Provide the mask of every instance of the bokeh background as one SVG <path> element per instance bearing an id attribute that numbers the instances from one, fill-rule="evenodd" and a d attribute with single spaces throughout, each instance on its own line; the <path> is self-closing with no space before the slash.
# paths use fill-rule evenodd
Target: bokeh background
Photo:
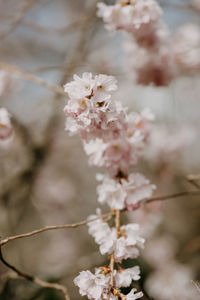
<path id="1" fill-rule="evenodd" d="M 11 115 L 15 134 L 9 144 L 0 144 L 0 235 L 4 237 L 26 232 L 48 225 L 57 225 L 77 222 L 94 213 L 97 206 L 96 191 L 95 168 L 90 167 L 78 136 L 69 137 L 65 129 L 65 116 L 62 109 L 67 102 L 67 97 L 36 82 L 36 78 L 28 77 L 29 73 L 61 87 L 72 78 L 74 73 L 80 74 L 84 71 L 114 75 L 118 78 L 119 88 L 114 97 L 130 109 L 138 111 L 149 106 L 157 118 L 154 123 L 155 131 L 149 144 L 143 161 L 138 168 L 157 185 L 156 196 L 198 189 L 187 181 L 187 174 L 200 174 L 200 146 L 199 139 L 200 117 L 200 77 L 198 72 L 181 75 L 173 80 L 167 87 L 142 86 L 134 84 L 127 67 L 128 63 L 122 47 L 126 36 L 119 32 L 112 34 L 107 32 L 101 19 L 96 17 L 96 0 L 90 0 L 6 0 L 0 0 L 0 106 L 7 108 Z M 123 216 L 124 221 L 139 221 L 147 239 L 146 247 L 137 263 L 141 265 L 143 275 L 141 285 L 150 295 L 152 288 L 159 293 L 159 279 L 163 290 L 181 290 L 186 282 L 195 295 L 188 298 L 183 295 L 173 299 L 199 299 L 199 294 L 195 285 L 188 281 L 188 278 L 199 280 L 200 221 L 200 197 L 188 197 L 188 196 L 146 206 L 141 212 L 133 212 Z M 81 270 L 90 269 L 105 264 L 107 258 L 101 256 L 93 240 L 88 234 L 86 227 L 48 232 L 26 239 L 11 242 L 3 248 L 5 258 L 20 269 L 44 279 L 66 285 L 72 300 L 81 299 L 77 289 L 73 283 L 73 279 Z M 63 300 L 62 294 L 52 289 L 43 289 L 23 279 L 18 278 L 0 263 L 0 300 Z M 200 10 L 190 1 L 160 1 L 164 12 L 163 18 L 172 33 L 181 25 L 192 22 L 200 26 Z M 153 292 L 153 300 L 171 299 L 157 295 Z M 131 260 L 127 265 L 134 265 Z M 104 1 L 111 4 L 115 1 Z"/>

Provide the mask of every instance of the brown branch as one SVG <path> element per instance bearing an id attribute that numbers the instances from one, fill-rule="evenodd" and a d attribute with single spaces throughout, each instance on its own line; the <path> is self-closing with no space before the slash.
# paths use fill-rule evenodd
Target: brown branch
<path id="1" fill-rule="evenodd" d="M 66 287 L 61 285 L 57 283 L 50 283 L 42 280 L 37 277 L 21 271 L 14 266 L 7 262 L 3 256 L 1 246 L 0 247 L 0 261 L 7 267 L 15 272 L 19 276 L 36 284 L 42 287 L 47 288 L 53 288 L 62 292 L 65 298 L 65 300 L 70 300 L 68 292 Z"/>
<path id="2" fill-rule="evenodd" d="M 30 232 L 9 237 L 0 241 L 0 247 L 6 244 L 11 241 L 18 239 L 30 237 L 41 233 L 46 231 L 62 229 L 75 228 L 88 224 L 88 223 L 96 220 L 102 218 L 102 219 L 106 219 L 110 217 L 113 214 L 111 213 L 107 213 L 105 214 L 92 219 L 88 219 L 77 223 L 53 226 L 47 226 Z"/>
<path id="3" fill-rule="evenodd" d="M 28 72 L 23 70 L 18 67 L 0 61 L 0 69 L 1 69 L 12 74 L 14 74 L 26 80 L 40 85 L 55 93 L 66 97 L 67 95 L 64 91 L 62 87 L 58 85 L 47 82 L 41 78 L 34 75 Z"/>
<path id="4" fill-rule="evenodd" d="M 144 203 L 150 203 L 156 201 L 161 201 L 177 198 L 184 196 L 198 196 L 200 195 L 200 191 L 185 191 L 181 192 L 169 195 L 156 197 L 153 197 L 149 199 L 144 201 Z"/>
<path id="5" fill-rule="evenodd" d="M 88 224 L 88 223 L 96 220 L 102 218 L 102 219 L 106 219 L 116 214 L 116 210 L 99 216 L 93 219 L 88 220 L 84 220 L 80 222 L 71 224 L 47 226 L 30 232 L 13 236 L 7 237 L 7 238 L 0 241 L 0 247 L 6 244 L 11 241 L 22 238 L 30 237 L 46 231 L 54 230 L 71 228 L 75 228 Z M 200 191 L 184 191 L 182 192 L 164 196 L 154 197 L 151 198 L 145 201 L 145 203 L 150 203 L 156 201 L 163 201 L 167 200 L 184 196 L 196 196 L 200 195 Z M 117 217 L 117 224 L 120 224 L 118 218 L 120 217 Z M 122 210 L 125 211 L 127 210 Z"/>

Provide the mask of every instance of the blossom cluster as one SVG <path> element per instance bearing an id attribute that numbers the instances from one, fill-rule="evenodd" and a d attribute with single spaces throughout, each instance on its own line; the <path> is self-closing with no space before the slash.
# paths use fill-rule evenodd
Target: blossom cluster
<path id="1" fill-rule="evenodd" d="M 102 179 L 102 183 L 97 187 L 98 199 L 99 202 L 108 204 L 112 209 L 117 209 L 121 210 L 125 208 L 128 210 L 132 210 L 140 206 L 141 202 L 151 197 L 156 187 L 155 185 L 151 184 L 149 180 L 145 178 L 142 174 L 138 173 L 130 173 L 127 178 L 121 178 L 119 182 L 112 178 L 107 176 L 97 175 L 97 179 L 101 181 Z"/>
<path id="2" fill-rule="evenodd" d="M 140 236 L 140 229 L 138 224 L 130 224 L 121 226 L 119 230 L 114 227 L 110 228 L 107 222 L 103 221 L 102 219 L 98 219 L 98 220 L 88 223 L 89 229 L 89 233 L 94 237 L 95 241 L 100 247 L 100 251 L 102 255 L 107 254 L 114 254 L 115 262 L 120 262 L 125 259 L 130 258 L 135 258 L 139 256 L 139 248 L 143 248 L 145 240 Z M 99 215 L 92 215 L 88 219 L 93 219 Z"/>
<path id="3" fill-rule="evenodd" d="M 140 173 L 130 172 L 130 168 L 134 166 L 142 155 L 151 129 L 151 122 L 154 118 L 151 112 L 147 108 L 140 113 L 133 112 L 129 113 L 120 103 L 112 101 L 112 93 L 117 90 L 117 82 L 114 77 L 101 74 L 94 76 L 90 73 L 83 73 L 82 78 L 74 74 L 74 80 L 65 85 L 65 91 L 68 93 L 70 100 L 63 110 L 67 116 L 66 128 L 70 134 L 80 133 L 83 143 L 84 149 L 88 156 L 90 164 L 100 167 L 105 167 L 106 174 L 97 174 L 97 180 L 101 182 L 97 187 L 98 201 L 102 204 L 106 203 L 111 209 L 111 211 L 132 210 L 139 208 L 140 204 L 152 196 L 155 186 Z M 112 227 L 105 221 L 97 216 L 101 214 L 97 210 L 97 215 L 93 215 L 89 217 L 89 232 L 93 237 L 98 245 L 102 255 L 106 254 L 113 257 L 113 265 L 99 268 L 93 274 L 89 271 L 82 271 L 79 276 L 75 278 L 74 282 L 79 288 L 81 295 L 86 295 L 90 299 L 132 299 L 137 299 L 142 296 L 142 292 L 135 293 L 135 288 L 128 295 L 124 295 L 119 288 L 131 286 L 132 280 L 139 280 L 139 266 L 124 270 L 120 267 L 114 268 L 115 263 L 119 264 L 124 260 L 129 258 L 133 259 L 139 256 L 139 249 L 143 248 L 144 244 L 144 240 L 140 235 L 140 230 L 139 225 L 134 223 L 121 226 L 119 220 L 117 226 L 117 212 L 116 215 L 116 226 Z"/>
<path id="4" fill-rule="evenodd" d="M 142 292 L 135 293 L 137 289 L 132 289 L 127 295 L 123 295 L 120 291 L 120 287 L 129 287 L 132 281 L 132 280 L 136 280 L 140 279 L 140 272 L 138 266 L 126 269 L 121 269 L 118 271 L 114 270 L 113 278 L 115 287 L 111 292 L 109 283 L 110 281 L 110 268 L 106 266 L 106 267 L 95 268 L 95 275 L 89 271 L 84 271 L 80 272 L 79 276 L 76 277 L 74 281 L 76 285 L 80 287 L 80 294 L 83 296 L 87 295 L 89 299 L 107 299 L 109 293 L 109 299 L 113 300 L 118 299 L 119 295 L 123 300 L 134 300 L 139 298 L 143 295 Z"/>
<path id="5" fill-rule="evenodd" d="M 65 91 L 69 94 L 70 100 L 63 110 L 68 117 L 66 123 L 66 129 L 72 134 L 79 133 L 84 143 L 84 148 L 89 157 L 89 162 L 93 165 L 109 169 L 110 173 L 115 174 L 119 171 L 126 172 L 130 165 L 136 164 L 143 151 L 145 141 L 148 136 L 153 118 L 152 113 L 147 109 L 140 113 L 127 113 L 127 109 L 123 108 L 119 102 L 111 101 L 111 95 L 117 88 L 117 83 L 114 77 L 101 74 L 93 77 L 91 73 L 83 73 L 82 78 L 74 74 L 74 81 L 65 85 Z"/>
<path id="6" fill-rule="evenodd" d="M 167 86 L 175 76 L 184 71 L 195 71 L 200 70 L 200 31 L 198 26 L 193 24 L 189 24 L 182 27 L 172 36 L 162 20 L 162 12 L 161 8 L 157 2 L 153 0 L 133 0 L 131 1 L 118 1 L 113 5 L 106 5 L 103 3 L 97 3 L 98 10 L 97 15 L 103 19 L 109 31 L 122 30 L 128 33 L 129 39 L 124 48 L 128 59 L 128 64 L 131 68 L 132 77 L 136 83 L 144 85 L 154 84 L 156 86 Z"/>
<path id="7" fill-rule="evenodd" d="M 156 1 L 152 0 L 142 0 L 138 1 L 133 0 L 129 1 L 119 1 L 114 5 L 107 6 L 103 3 L 97 3 L 98 9 L 98 16 L 103 18 L 104 22 L 107 24 L 106 26 L 108 30 L 117 30 L 122 29 L 137 35 L 143 34 L 146 29 L 149 31 L 150 26 L 154 27 L 156 25 L 162 14 L 162 12 L 159 6 Z"/>

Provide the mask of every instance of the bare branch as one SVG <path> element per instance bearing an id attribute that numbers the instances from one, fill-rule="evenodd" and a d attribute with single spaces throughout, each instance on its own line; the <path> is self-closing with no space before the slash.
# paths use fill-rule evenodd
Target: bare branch
<path id="1" fill-rule="evenodd" d="M 198 196 L 200 195 L 200 191 L 185 191 L 181 192 L 169 195 L 156 197 L 153 197 L 143 202 L 146 203 L 150 203 L 156 201 L 161 201 L 177 198 L 185 196 Z"/>
<path id="2" fill-rule="evenodd" d="M 30 237 L 46 231 L 62 229 L 75 228 L 85 225 L 100 218 L 105 219 L 109 218 L 117 212 L 113 211 L 99 216 L 93 219 L 88 220 L 84 220 L 80 222 L 71 224 L 47 226 L 30 232 L 9 237 L 0 241 L 0 247 L 6 244 L 11 241 L 22 238 Z M 157 197 L 153 197 L 145 201 L 144 203 L 150 203 L 156 201 L 163 201 L 175 198 L 179 198 L 183 196 L 198 196 L 200 195 L 200 191 L 184 191 L 182 192 L 164 196 Z M 122 211 L 126 211 L 126 208 L 125 210 Z"/>
<path id="3" fill-rule="evenodd" d="M 40 85 L 55 93 L 66 97 L 66 93 L 64 92 L 63 88 L 58 85 L 47 82 L 41 78 L 34 75 L 28 72 L 23 70 L 18 67 L 0 61 L 0 69 L 1 69 L 12 74 L 14 74 L 26 80 Z"/>
<path id="4" fill-rule="evenodd" d="M 32 282 L 42 287 L 49 288 L 53 288 L 62 292 L 65 298 L 65 300 L 70 300 L 69 295 L 67 291 L 66 287 L 63 286 L 57 283 L 50 283 L 42 280 L 37 277 L 21 271 L 14 266 L 7 262 L 3 256 L 1 246 L 0 247 L 0 259 L 2 263 L 10 269 L 14 271 L 18 276 L 23 277 L 23 278 Z"/>
<path id="5" fill-rule="evenodd" d="M 37 230 L 32 231 L 28 233 L 21 234 L 13 236 L 11 236 L 5 239 L 0 241 L 0 247 L 6 244 L 11 241 L 18 239 L 30 237 L 41 233 L 46 231 L 62 229 L 75 228 L 88 224 L 88 223 L 96 220 L 102 218 L 102 219 L 106 219 L 113 215 L 112 214 L 111 212 L 89 220 L 88 219 L 77 223 L 53 226 L 47 226 L 43 228 L 41 228 Z"/>

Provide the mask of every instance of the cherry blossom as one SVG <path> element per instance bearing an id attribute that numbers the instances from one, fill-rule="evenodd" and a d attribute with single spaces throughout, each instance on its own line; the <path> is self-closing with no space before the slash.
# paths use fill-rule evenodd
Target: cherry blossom
<path id="1" fill-rule="evenodd" d="M 118 299 L 117 294 L 122 295 L 119 288 L 123 287 L 127 287 L 131 285 L 132 280 L 139 280 L 140 276 L 139 275 L 140 271 L 138 266 L 130 268 L 125 270 L 121 269 L 117 271 L 115 269 L 113 280 L 114 278 L 114 287 L 112 292 L 110 289 L 110 277 L 111 275 L 110 268 L 107 266 L 104 267 L 96 268 L 94 274 L 89 271 L 82 271 L 74 280 L 75 285 L 79 286 L 79 291 L 82 296 L 87 295 L 88 299 L 108 299 L 108 295 L 110 299 Z M 137 299 L 144 295 L 140 292 L 135 294 L 136 289 L 133 289 L 128 295 L 124 295 L 123 299 Z"/>
<path id="2" fill-rule="evenodd" d="M 125 300 L 135 300 L 140 298 L 144 295 L 143 294 L 142 292 L 134 293 L 138 290 L 135 289 L 132 289 L 130 293 L 126 295 L 126 296 Z"/>
<path id="3" fill-rule="evenodd" d="M 98 3 L 97 8 L 98 6 L 98 11 L 97 15 L 102 18 L 106 24 L 106 28 L 109 30 L 123 29 L 127 31 L 133 31 L 140 30 L 143 25 L 152 25 L 157 22 L 160 18 L 161 14 L 161 10 L 159 6 L 156 1 L 152 0 L 137 0 L 135 1 L 120 1 L 113 5 L 106 5 L 103 3 Z"/>
<path id="4" fill-rule="evenodd" d="M 155 186 L 141 174 L 137 173 L 130 173 L 130 167 L 135 165 L 142 155 L 151 130 L 151 122 L 155 119 L 150 110 L 146 109 L 139 113 L 134 112 L 130 113 L 118 102 L 112 101 L 111 95 L 117 88 L 116 80 L 113 76 L 109 76 L 101 74 L 94 76 L 90 73 L 85 73 L 80 77 L 74 74 L 74 81 L 65 85 L 65 91 L 68 93 L 70 100 L 63 110 L 67 116 L 66 129 L 72 134 L 79 133 L 83 142 L 84 149 L 89 158 L 89 164 L 100 167 L 104 167 L 106 171 L 105 175 L 98 174 L 96 179 L 102 182 L 97 186 L 98 201 L 109 205 L 112 211 L 115 210 L 119 211 L 124 209 L 131 210 L 138 208 L 142 202 L 151 197 Z M 101 267 L 96 269 L 94 275 L 89 271 L 83 271 L 75 278 L 74 282 L 79 288 L 81 295 L 85 295 L 90 299 L 118 299 L 119 296 L 123 299 L 137 299 L 143 296 L 141 292 L 135 294 L 135 288 L 127 296 L 121 293 L 120 288 L 130 286 L 132 281 L 140 279 L 140 271 L 138 266 L 124 270 L 121 267 L 116 270 L 114 267 L 114 262 L 120 263 L 125 259 L 138 257 L 140 248 L 143 248 L 145 240 L 140 236 L 140 229 L 138 224 L 129 224 L 120 226 L 120 222 L 114 227 L 110 227 L 107 221 L 100 218 L 94 221 L 90 221 L 100 215 L 101 211 L 97 209 L 97 214 L 89 216 L 88 230 L 99 246 L 99 250 L 102 255 L 107 254 L 113 257 L 113 267 Z"/>
<path id="5" fill-rule="evenodd" d="M 140 229 L 138 224 L 130 224 L 122 226 L 121 227 L 119 232 L 117 232 L 116 228 L 110 228 L 108 224 L 104 221 L 100 219 L 101 220 L 93 221 L 88 223 L 89 230 L 89 234 L 90 234 L 94 237 L 95 241 L 100 247 L 100 251 L 102 255 L 106 254 L 110 254 L 114 251 L 115 260 L 120 262 L 124 259 L 131 258 L 136 258 L 139 254 L 139 248 L 143 248 L 145 240 L 140 236 Z M 92 219 L 96 217 L 96 215 L 93 215 L 88 218 Z"/>
<path id="6" fill-rule="evenodd" d="M 157 41 L 156 46 L 152 47 L 146 47 L 140 46 L 134 39 L 129 39 L 129 40 L 124 47 L 127 59 L 127 63 L 131 71 L 131 76 L 134 82 L 138 84 L 145 85 L 152 84 L 156 86 L 165 86 L 169 84 L 174 77 L 176 73 L 176 68 L 174 64 L 174 57 L 172 52 L 169 46 L 166 42 Z"/>
<path id="7" fill-rule="evenodd" d="M 87 295 L 89 300 L 90 299 L 101 299 L 102 294 L 106 292 L 108 293 L 109 283 L 110 278 L 109 275 L 105 275 L 101 273 L 101 270 L 97 269 L 96 268 L 95 275 L 93 274 L 89 271 L 84 271 L 80 272 L 79 276 L 77 276 L 74 280 L 75 286 L 76 284 L 79 288 L 80 294 L 83 296 Z"/>
<path id="8" fill-rule="evenodd" d="M 132 280 L 136 281 L 140 279 L 140 270 L 138 266 L 137 266 L 130 268 L 126 269 L 122 269 L 118 270 L 118 273 L 115 269 L 114 278 L 115 282 L 115 286 L 118 288 L 123 287 L 129 287 L 131 285 L 132 281 Z"/>
<path id="9" fill-rule="evenodd" d="M 98 180 L 102 180 L 102 184 L 97 187 L 98 199 L 99 203 L 106 203 L 113 209 L 122 209 L 126 208 L 129 210 L 136 208 L 140 203 L 142 201 L 151 197 L 155 189 L 155 185 L 150 184 L 150 181 L 141 174 L 137 173 L 130 173 L 127 178 L 121 178 L 117 181 L 107 176 L 98 176 Z"/>
<path id="10" fill-rule="evenodd" d="M 199 26 L 196 25 L 191 23 L 192 24 L 186 24 L 178 29 L 176 33 L 173 38 L 173 44 L 172 42 L 173 47 L 172 50 L 174 54 L 176 64 L 179 66 L 180 70 L 187 71 L 200 70 L 200 30 Z"/>

